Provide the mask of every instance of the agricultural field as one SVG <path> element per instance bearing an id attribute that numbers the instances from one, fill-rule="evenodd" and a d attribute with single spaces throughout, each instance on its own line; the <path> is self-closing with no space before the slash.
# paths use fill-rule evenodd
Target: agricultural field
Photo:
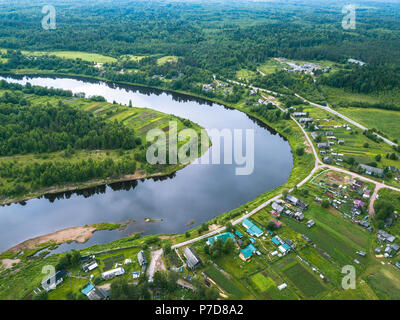
<path id="1" fill-rule="evenodd" d="M 315 278 L 315 276 L 310 273 L 304 266 L 297 262 L 287 265 L 282 271 L 289 280 L 308 298 L 314 298 L 320 295 L 325 292 L 325 288 L 320 281 Z"/>
<path id="2" fill-rule="evenodd" d="M 380 131 L 390 139 L 395 140 L 400 140 L 400 128 L 398 124 L 400 123 L 400 111 L 395 111 L 378 109 L 368 108 L 337 108 L 337 111 L 356 121 L 365 126 L 369 128 L 375 128 Z"/>
<path id="3" fill-rule="evenodd" d="M 97 63 L 110 63 L 115 62 L 118 60 L 115 58 L 95 53 L 91 53 L 76 51 L 22 51 L 22 53 L 28 56 L 31 55 L 33 56 L 52 55 L 56 56 L 60 58 L 69 59 L 80 59 L 84 61 L 92 62 Z"/>
<path id="4" fill-rule="evenodd" d="M 173 63 L 178 61 L 178 57 L 176 56 L 165 56 L 163 57 L 162 57 L 158 59 L 157 60 L 157 65 L 159 65 L 160 66 L 165 64 L 166 63 Z"/>

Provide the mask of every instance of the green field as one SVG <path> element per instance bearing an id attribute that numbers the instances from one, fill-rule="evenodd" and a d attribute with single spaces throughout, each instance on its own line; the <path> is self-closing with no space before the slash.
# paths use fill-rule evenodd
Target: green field
<path id="1" fill-rule="evenodd" d="M 324 286 L 306 269 L 302 265 L 298 263 L 290 264 L 283 270 L 283 272 L 296 286 L 306 297 L 314 297 L 322 293 L 326 290 Z"/>
<path id="2" fill-rule="evenodd" d="M 400 111 L 394 111 L 377 109 L 369 108 L 339 108 L 338 111 L 343 114 L 365 126 L 368 128 L 375 128 L 382 131 L 385 134 L 391 139 L 396 139 L 400 140 Z"/>
<path id="3" fill-rule="evenodd" d="M 28 55 L 40 56 L 43 55 L 52 55 L 56 56 L 60 58 L 69 59 L 78 59 L 78 58 L 85 61 L 99 63 L 110 63 L 115 62 L 118 60 L 115 58 L 99 54 L 76 51 L 22 51 L 23 54 Z"/>
<path id="4" fill-rule="evenodd" d="M 178 61 L 178 57 L 176 56 L 163 56 L 165 57 L 160 57 L 162 58 L 157 59 L 157 63 L 158 65 L 162 65 L 166 63 L 171 63 L 176 62 Z"/>
<path id="5" fill-rule="evenodd" d="M 224 290 L 229 294 L 230 294 L 235 298 L 237 299 L 243 296 L 243 292 L 233 281 L 229 279 L 213 266 L 211 265 L 205 272 L 208 276 L 218 284 Z"/>
<path id="6" fill-rule="evenodd" d="M 276 286 L 276 284 L 270 277 L 266 277 L 261 273 L 257 273 L 251 277 L 251 280 L 261 292 L 267 291 L 270 287 Z"/>

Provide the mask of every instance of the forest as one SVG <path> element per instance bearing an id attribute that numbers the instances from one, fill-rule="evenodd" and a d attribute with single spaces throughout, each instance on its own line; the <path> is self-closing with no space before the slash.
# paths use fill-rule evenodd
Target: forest
<path id="1" fill-rule="evenodd" d="M 394 67 L 400 64 L 399 4 L 391 3 L 385 5 L 374 2 L 364 1 L 365 5 L 357 10 L 357 28 L 353 30 L 344 30 L 341 24 L 343 17 L 341 9 L 345 2 L 324 1 L 323 5 L 314 1 L 296 1 L 296 5 L 273 2 L 254 2 L 230 1 L 228 7 L 224 1 L 198 2 L 177 2 L 130 0 L 123 0 L 119 6 L 108 0 L 95 1 L 101 5 L 93 6 L 91 1 L 53 1 L 57 12 L 57 28 L 53 30 L 42 30 L 40 23 L 43 17 L 40 4 L 22 0 L 12 8 L 5 6 L 0 9 L 0 48 L 16 50 L 3 52 L 2 57 L 7 62 L 0 64 L 0 70 L 6 71 L 25 68 L 103 77 L 110 80 L 128 82 L 204 94 L 198 84 L 211 82 L 213 74 L 232 79 L 238 70 L 245 69 L 255 72 L 258 65 L 273 57 L 282 57 L 301 60 L 327 60 L 340 63 L 350 58 L 360 59 L 368 64 L 367 68 L 353 68 L 321 78 L 321 83 L 364 93 L 399 86 L 398 70 Z M 118 62 L 106 63 L 102 72 L 90 62 L 79 59 L 63 59 L 49 55 L 27 57 L 18 50 L 47 51 L 69 50 L 97 53 L 116 58 Z M 305 86 L 308 93 L 311 89 L 311 78 L 294 79 L 282 73 L 257 79 L 260 85 L 292 91 Z M 160 64 L 156 60 L 161 56 L 177 56 L 177 61 Z M 234 94 L 228 96 L 229 102 L 237 102 L 239 98 Z M 121 68 L 135 70 L 135 72 L 120 73 Z M 319 102 L 323 102 L 318 93 L 312 92 Z M 123 56 L 141 58 L 120 60 Z M 222 98 L 208 92 L 209 97 Z"/>
<path id="2" fill-rule="evenodd" d="M 10 156 L 19 154 L 56 152 L 67 148 L 95 150 L 96 149 L 132 149 L 137 145 L 141 145 L 141 139 L 136 137 L 134 131 L 117 122 L 109 122 L 95 118 L 93 114 L 73 108 L 61 102 L 56 107 L 49 104 L 45 106 L 39 105 L 27 106 L 22 93 L 5 92 L 0 98 L 0 156 Z"/>

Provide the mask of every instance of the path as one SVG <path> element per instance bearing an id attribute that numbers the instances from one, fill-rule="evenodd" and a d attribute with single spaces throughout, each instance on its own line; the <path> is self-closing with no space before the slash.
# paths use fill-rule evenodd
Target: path
<path id="1" fill-rule="evenodd" d="M 308 176 L 295 186 L 300 187 L 307 183 L 319 169 L 327 168 L 336 171 L 341 172 L 364 181 L 372 183 L 376 185 L 374 192 L 373 199 L 371 199 L 372 207 L 377 195 L 378 191 L 383 188 L 387 188 L 395 191 L 400 192 L 400 189 L 395 187 L 385 185 L 385 184 L 344 169 L 322 163 L 319 158 L 315 147 L 307 133 L 297 120 L 291 116 L 291 119 L 299 126 L 312 149 L 315 160 L 315 164 L 314 167 Z M 256 208 L 237 219 L 231 222 L 233 226 L 236 225 L 258 212 L 273 202 L 281 198 L 283 194 L 279 194 L 265 202 Z M 172 248 L 176 249 L 210 237 L 224 231 L 227 227 L 222 227 L 198 237 L 173 245 Z M 311 102 L 296 94 L 300 98 L 309 103 L 337 115 L 347 121 L 364 130 L 368 130 L 365 127 L 333 110 L 328 106 L 325 107 Z M 252 88 L 254 90 L 276 94 L 275 92 L 231 80 L 227 80 L 228 82 Z M 376 134 L 377 136 L 381 138 L 390 145 L 397 145 L 392 142 Z M 286 111 L 275 103 L 274 105 L 282 111 Z M 288 190 L 292 191 L 293 189 Z"/>
<path id="2" fill-rule="evenodd" d="M 335 115 L 341 118 L 359 128 L 363 130 L 363 131 L 368 130 L 368 128 L 355 121 L 344 115 L 332 109 L 329 105 L 323 106 L 316 103 L 314 103 L 304 98 L 296 93 L 295 95 L 299 98 L 308 103 L 311 105 L 315 106 Z M 391 146 L 397 146 L 397 144 L 382 136 L 376 133 L 374 133 L 375 135 Z"/>
<path id="3" fill-rule="evenodd" d="M 156 272 L 160 270 L 166 270 L 166 268 L 162 260 L 163 249 L 158 249 L 160 250 L 152 251 L 151 254 L 151 261 L 149 266 L 147 270 L 147 276 L 149 280 L 150 283 L 151 281 L 152 283 L 155 272 Z"/>

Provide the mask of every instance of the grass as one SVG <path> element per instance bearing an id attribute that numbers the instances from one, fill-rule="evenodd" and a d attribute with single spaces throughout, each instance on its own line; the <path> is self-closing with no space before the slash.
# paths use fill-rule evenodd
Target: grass
<path id="1" fill-rule="evenodd" d="M 306 269 L 300 263 L 296 263 L 288 266 L 283 272 L 296 286 L 306 297 L 315 297 L 322 293 L 326 290 L 324 286 Z"/>
<path id="2" fill-rule="evenodd" d="M 106 56 L 100 54 L 83 52 L 77 51 L 22 51 L 23 54 L 28 55 L 38 56 L 45 55 L 52 55 L 56 56 L 60 58 L 69 59 L 78 59 L 78 58 L 84 61 L 92 62 L 97 63 L 110 63 L 118 61 L 117 60 L 117 59 L 112 57 Z"/>
<path id="3" fill-rule="evenodd" d="M 270 277 L 266 277 L 261 273 L 257 273 L 251 277 L 251 280 L 261 292 L 267 291 L 270 287 L 276 286 L 276 284 Z"/>
<path id="4" fill-rule="evenodd" d="M 358 226 L 340 216 L 335 215 L 324 209 L 314 204 L 313 203 L 305 213 L 306 219 L 313 219 L 316 223 L 316 225 L 310 229 L 306 227 L 304 223 L 300 223 L 291 218 L 284 217 L 282 220 L 291 228 L 302 234 L 306 235 L 314 241 L 320 248 L 331 256 L 335 262 L 342 266 L 351 263 L 356 256 L 356 250 L 367 250 L 369 233 Z"/>
<path id="5" fill-rule="evenodd" d="M 241 298 L 243 294 L 243 291 L 231 280 L 226 277 L 218 270 L 212 265 L 206 269 L 205 273 L 219 285 L 224 290 L 235 298 Z"/>
<path id="6" fill-rule="evenodd" d="M 391 139 L 398 139 L 400 142 L 400 111 L 394 111 L 377 109 L 369 108 L 339 108 L 338 111 L 343 114 L 365 126 L 368 128 L 375 128 L 381 131 Z"/>
<path id="7" fill-rule="evenodd" d="M 157 60 L 157 64 L 160 66 L 166 63 L 173 63 L 178 61 L 178 57 L 176 56 L 165 56 L 163 57 L 162 57 L 158 59 Z"/>

